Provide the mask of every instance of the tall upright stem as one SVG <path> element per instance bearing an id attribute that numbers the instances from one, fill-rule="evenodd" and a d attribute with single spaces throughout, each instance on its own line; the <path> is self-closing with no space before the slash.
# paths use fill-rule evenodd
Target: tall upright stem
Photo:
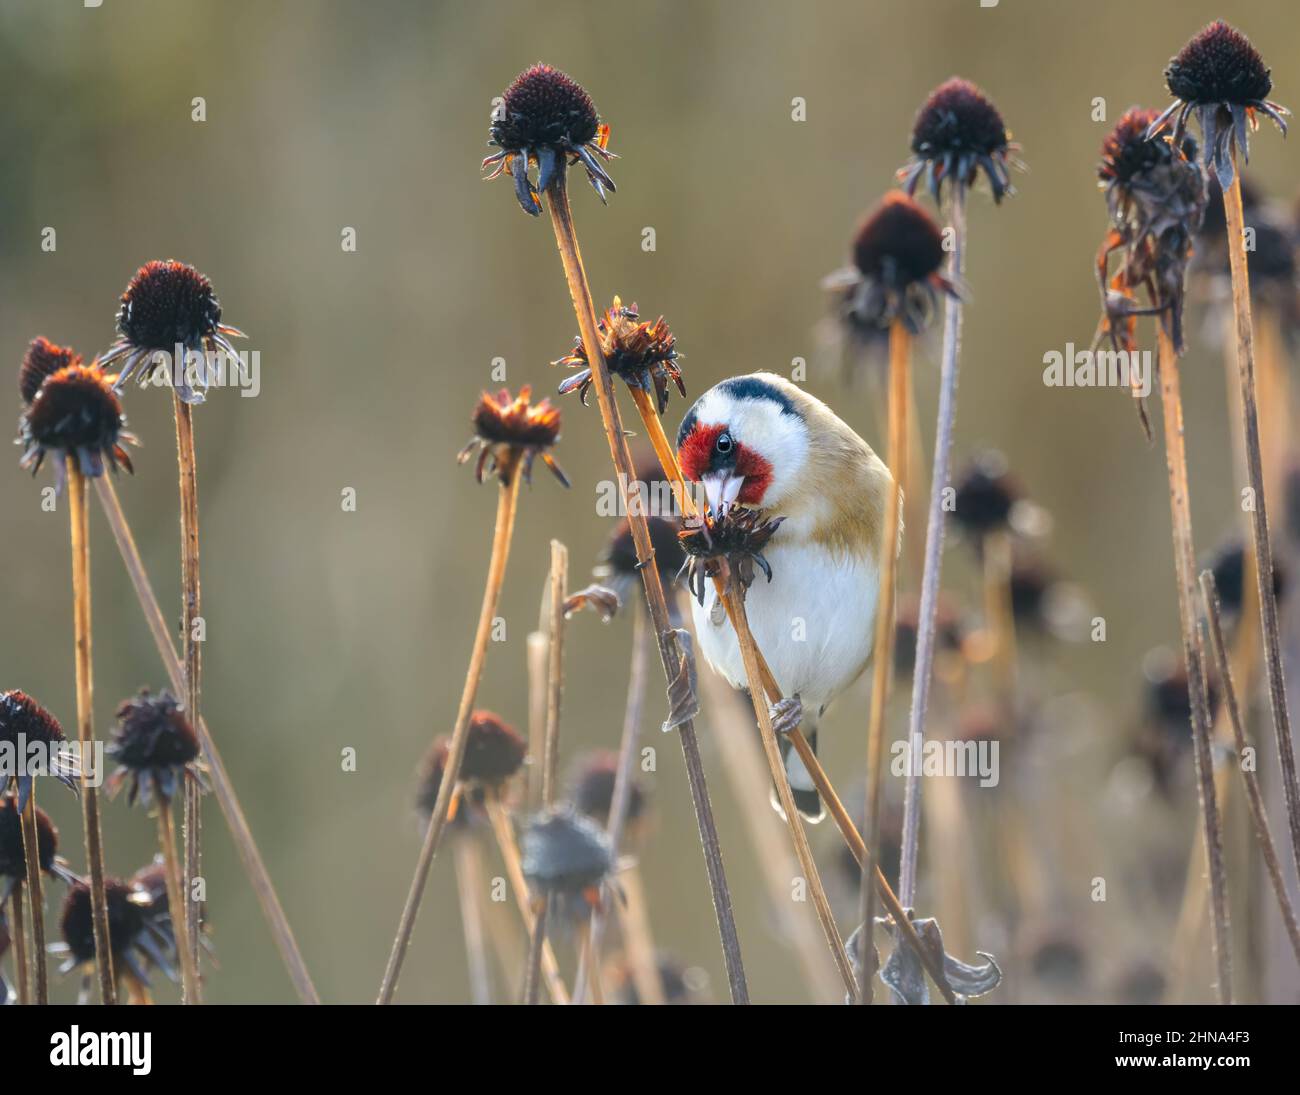
<path id="1" fill-rule="evenodd" d="M 21 892 L 25 887 L 29 903 L 32 937 L 32 978 L 35 988 L 35 1002 L 39 1005 L 48 1004 L 48 977 L 43 892 L 40 870 L 39 842 L 36 821 L 36 795 L 34 786 L 21 818 L 27 884 L 16 889 L 14 935 L 19 944 L 16 954 L 16 961 L 24 957 L 22 950 Z M 27 1003 L 27 970 L 20 968 L 19 977 L 20 997 Z"/>
<path id="2" fill-rule="evenodd" d="M 471 1002 L 476 1005 L 491 1005 L 491 980 L 485 942 L 486 936 L 483 922 L 481 896 L 483 881 L 475 838 L 470 834 L 461 834 L 459 838 L 453 838 L 452 850 L 471 991 Z"/>
<path id="3" fill-rule="evenodd" d="M 74 606 L 75 655 L 78 732 L 81 754 L 81 797 L 86 854 L 89 868 L 93 932 L 101 1002 L 108 1006 L 116 1003 L 116 984 L 111 951 L 105 885 L 105 876 L 97 788 L 92 778 L 93 756 L 93 693 L 88 511 L 86 504 L 86 481 L 76 457 L 67 458 L 67 482 L 70 516 Z"/>
<path id="4" fill-rule="evenodd" d="M 956 395 L 963 310 L 961 298 L 951 294 L 946 299 L 938 413 L 927 526 L 908 732 L 908 758 L 918 758 L 922 753 L 935 649 L 936 624 L 945 520 L 944 498 L 949 482 L 951 445 L 956 412 Z M 920 784 L 919 765 L 910 763 L 906 783 L 899 888 L 899 898 L 905 908 L 915 903 L 920 816 Z M 951 196 L 949 212 L 954 243 L 949 260 L 949 276 L 959 285 L 963 276 L 966 229 L 964 187 L 956 184 L 949 192 Z"/>
<path id="5" fill-rule="evenodd" d="M 502 469 L 508 478 L 499 488 L 498 506 L 490 561 L 481 610 L 459 708 L 439 789 L 377 999 L 378 1004 L 391 1003 L 406 954 L 431 866 L 446 827 L 450 803 L 457 784 L 467 741 L 470 718 L 482 674 L 505 573 L 514 524 L 521 476 L 518 462 Z"/>
<path id="6" fill-rule="evenodd" d="M 212 790 L 225 819 L 245 873 L 252 887 L 299 998 L 304 1004 L 319 1004 L 320 1000 L 223 761 L 204 719 L 200 716 L 193 724 L 199 737 Z M 173 644 L 173 639 L 111 479 L 102 475 L 94 481 L 101 505 L 112 531 L 122 559 L 173 690 L 178 694 L 184 693 L 184 668 Z"/>
<path id="7" fill-rule="evenodd" d="M 911 336 L 901 321 L 894 321 L 890 333 L 890 379 L 888 453 L 892 482 L 885 510 L 879 562 L 879 590 L 874 639 L 874 658 L 867 747 L 867 856 L 862 866 L 859 903 L 861 921 L 858 1000 L 865 1005 L 872 1002 L 871 984 L 875 906 L 874 864 L 879 860 L 880 817 L 883 782 L 884 723 L 889 687 L 893 674 L 893 649 L 900 510 L 906 492 L 909 433 Z"/>
<path id="8" fill-rule="evenodd" d="M 547 703 L 542 796 L 544 805 L 549 806 L 554 802 L 557 788 L 559 757 L 559 726 L 563 693 L 564 608 L 567 597 L 568 551 L 560 541 L 552 540 L 549 582 L 548 661 Z"/>
<path id="9" fill-rule="evenodd" d="M 1175 563 L 1184 658 L 1187 669 L 1195 763 L 1211 894 L 1212 940 L 1218 976 L 1218 996 L 1223 1005 L 1231 1002 L 1232 983 L 1226 872 L 1210 741 L 1210 720 L 1203 643 L 1198 627 L 1196 610 L 1197 590 L 1178 356 L 1162 323 L 1157 323 L 1161 392 Z"/>
<path id="10" fill-rule="evenodd" d="M 197 466 L 192 408 L 174 389 L 173 394 L 179 477 L 182 579 L 182 643 L 185 671 L 185 706 L 190 721 L 196 724 L 200 716 L 201 668 L 200 642 L 195 633 L 196 622 L 201 616 Z M 184 779 L 183 804 L 183 836 L 182 905 L 173 910 L 173 917 L 184 916 L 187 938 L 197 941 L 200 929 L 199 918 L 201 902 L 194 900 L 194 880 L 201 876 L 201 837 L 200 788 L 196 775 L 187 769 Z M 196 977 L 183 984 L 182 1002 L 188 1004 L 201 1003 L 201 987 Z"/>
<path id="11" fill-rule="evenodd" d="M 1294 860 L 1300 873 L 1300 791 L 1286 694 L 1267 509 L 1266 489 L 1262 461 L 1254 368 L 1253 331 L 1240 179 L 1235 147 L 1233 151 L 1234 183 L 1223 194 L 1232 281 L 1244 443 L 1248 476 L 1252 497 L 1251 524 L 1256 565 L 1255 570 L 1269 699 Z"/>
<path id="12" fill-rule="evenodd" d="M 567 171 L 561 170 L 547 192 L 549 212 L 596 394 L 608 445 L 625 504 L 628 490 L 638 482 L 617 407 L 610 375 L 600 344 L 597 319 L 576 236 L 567 191 Z M 732 1003 L 748 1003 L 748 992 L 730 892 L 726 879 L 719 839 L 693 721 L 685 718 L 676 728 L 683 754 L 721 939 Z M 625 505 L 664 671 L 670 684 L 680 676 L 683 655 L 672 625 L 658 569 L 652 563 L 653 551 L 643 508 Z"/>
<path id="13" fill-rule="evenodd" d="M 182 869 L 177 855 L 171 801 L 160 797 L 157 816 L 159 844 L 164 859 L 165 881 L 174 934 L 181 968 L 183 993 L 188 1000 L 196 1000 L 198 978 L 196 940 L 190 935 L 188 917 L 177 914 L 176 910 L 185 908 Z"/>

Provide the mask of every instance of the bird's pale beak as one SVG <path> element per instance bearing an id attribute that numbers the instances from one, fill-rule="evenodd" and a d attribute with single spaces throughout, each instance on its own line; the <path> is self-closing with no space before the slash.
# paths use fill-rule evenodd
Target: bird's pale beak
<path id="1" fill-rule="evenodd" d="M 703 476 L 701 480 L 710 510 L 718 517 L 725 515 L 727 509 L 735 503 L 743 487 L 745 480 L 743 476 L 734 476 L 727 472 L 721 472 Z"/>

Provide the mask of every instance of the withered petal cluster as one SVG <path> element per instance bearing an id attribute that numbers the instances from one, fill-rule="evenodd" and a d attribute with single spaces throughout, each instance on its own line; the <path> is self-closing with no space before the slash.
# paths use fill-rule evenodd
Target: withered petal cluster
<path id="1" fill-rule="evenodd" d="M 783 517 L 767 518 L 758 510 L 733 505 L 718 517 L 708 510 L 694 518 L 685 519 L 678 535 L 679 544 L 687 556 L 678 575 L 685 573 L 689 591 L 703 606 L 708 580 L 720 577 L 729 591 L 736 582 L 746 591 L 755 579 L 755 566 L 771 581 L 772 571 L 762 552 L 783 521 Z"/>
<path id="2" fill-rule="evenodd" d="M 166 690 L 155 696 L 143 688 L 137 696 L 122 703 L 117 712 L 118 724 L 106 752 L 121 765 L 106 781 L 106 790 L 113 796 L 125 785 L 129 804 L 134 804 L 138 797 L 147 808 L 156 800 L 164 805 L 173 799 L 184 773 L 199 757 L 201 750 L 199 739 L 181 703 Z"/>
<path id="3" fill-rule="evenodd" d="M 641 321 L 636 303 L 627 308 L 616 295 L 612 305 L 598 322 L 598 332 L 603 356 L 611 373 L 620 377 L 632 388 L 655 392 L 659 414 L 664 414 L 669 398 L 669 380 L 673 382 L 682 396 L 686 397 L 686 389 L 682 378 L 675 338 L 662 315 L 652 322 Z M 571 353 L 551 363 L 579 370 L 560 384 L 557 391 L 562 395 L 577 390 L 584 406 L 593 383 L 591 366 L 580 334 Z"/>
<path id="4" fill-rule="evenodd" d="M 133 880 L 110 878 L 105 881 L 105 896 L 107 901 L 109 947 L 118 976 L 125 971 L 143 985 L 149 985 L 148 966 L 155 966 L 173 981 L 177 980 L 175 939 L 165 900 L 159 904 L 154 895 Z M 96 961 L 90 889 L 88 883 L 79 880 L 69 889 L 61 915 L 62 944 L 50 946 L 51 953 L 61 953 L 65 956 L 59 972 L 67 974 Z"/>
<path id="5" fill-rule="evenodd" d="M 1180 143 L 1147 140 L 1156 112 L 1134 107 L 1125 113 L 1103 143 L 1097 174 L 1104 189 L 1112 226 L 1097 255 L 1096 272 L 1104 311 L 1098 335 L 1108 337 L 1117 349 L 1136 350 L 1136 316 L 1156 313 L 1178 352 L 1183 352 L 1183 315 L 1186 272 L 1207 204 L 1205 180 L 1196 163 L 1196 142 L 1180 132 Z M 1143 307 L 1136 297 L 1145 291 L 1150 305 Z M 1119 267 L 1111 274 L 1111 259 L 1118 255 Z"/>
<path id="6" fill-rule="evenodd" d="M 494 167 L 487 179 L 494 179 L 504 171 L 513 181 L 517 200 L 524 211 L 536 217 L 541 213 L 540 195 L 547 190 L 560 173 L 572 164 L 581 163 L 591 184 L 603 202 L 607 202 L 607 192 L 616 192 L 615 183 L 596 157 L 606 161 L 616 157 L 607 150 L 609 127 L 601 124 L 595 105 L 586 90 L 569 76 L 547 64 L 538 63 L 523 71 L 506 90 L 493 113 L 489 144 L 501 150 L 483 159 L 482 168 Z M 533 182 L 528 173 L 534 164 L 537 168 L 537 183 Z"/>
<path id="7" fill-rule="evenodd" d="M 919 333 L 932 319 L 938 294 L 959 296 L 958 287 L 941 272 L 945 257 L 942 230 L 921 206 L 902 191 L 892 191 L 862 221 L 852 243 L 852 265 L 827 276 L 822 286 L 837 294 L 843 317 L 857 332 L 869 328 L 887 328 L 898 319 L 913 333 Z"/>
<path id="8" fill-rule="evenodd" d="M 1202 29 L 1171 60 L 1165 72 L 1167 86 L 1175 101 L 1148 124 L 1147 137 L 1154 138 L 1173 122 L 1172 145 L 1180 148 L 1188 118 L 1195 115 L 1203 134 L 1203 162 L 1206 170 L 1214 172 L 1225 191 L 1234 180 L 1233 153 L 1235 147 L 1249 163 L 1248 132 L 1258 128 L 1258 113 L 1270 117 L 1285 137 L 1290 110 L 1267 98 L 1272 90 L 1271 73 L 1247 37 L 1220 19 Z"/>
<path id="9" fill-rule="evenodd" d="M 177 350 L 223 351 L 236 363 L 240 360 L 230 338 L 246 336 L 239 329 L 221 323 L 222 308 L 209 279 L 191 265 L 170 259 L 149 261 L 136 271 L 121 297 L 116 320 L 119 337 L 100 359 L 105 366 L 122 358 L 123 365 L 114 390 L 121 391 L 137 370 L 144 366 L 143 380 L 147 381 L 158 369 L 159 354 L 175 355 Z M 190 385 L 182 367 L 173 378 L 178 396 L 187 403 L 203 403 L 205 396 Z M 206 367 L 200 381 L 207 387 Z"/>
<path id="10" fill-rule="evenodd" d="M 531 386 L 525 384 L 514 397 L 504 388 L 495 395 L 483 392 L 471 417 L 476 434 L 457 455 L 457 462 L 463 464 L 476 455 L 475 478 L 481 484 L 485 473 L 495 474 L 503 485 L 509 484 L 511 477 L 521 471 L 526 482 L 531 483 L 532 464 L 539 456 L 565 488 L 571 483 L 550 452 L 560 437 L 560 412 L 546 398 L 535 404 L 531 402 Z"/>
<path id="11" fill-rule="evenodd" d="M 1009 176 L 1009 167 L 1022 167 L 1015 155 L 1020 146 L 1012 142 L 1000 113 L 985 93 L 970 81 L 954 77 L 939 86 L 930 94 L 916 115 L 911 145 L 913 156 L 897 173 L 901 184 L 910 196 L 924 177 L 936 202 L 940 200 L 943 186 L 972 187 L 982 171 L 990 186 L 995 202 L 1014 192 Z"/>

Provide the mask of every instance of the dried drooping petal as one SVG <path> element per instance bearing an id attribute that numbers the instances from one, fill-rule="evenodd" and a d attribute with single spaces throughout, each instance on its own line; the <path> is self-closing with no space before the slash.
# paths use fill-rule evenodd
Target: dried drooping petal
<path id="1" fill-rule="evenodd" d="M 913 918 L 912 923 L 923 946 L 942 968 L 946 985 L 954 994 L 958 1003 L 964 1003 L 971 998 L 986 995 L 1000 984 L 1002 975 L 994 957 L 986 952 L 975 952 L 985 961 L 981 964 L 968 964 L 946 953 L 939 925 L 934 918 Z M 909 1005 L 925 1005 L 930 1002 L 929 987 L 925 967 L 920 957 L 905 940 L 898 937 L 897 945 L 880 973 L 881 979 L 890 987 L 897 1003 Z M 887 918 L 879 921 L 897 936 L 896 926 Z"/>

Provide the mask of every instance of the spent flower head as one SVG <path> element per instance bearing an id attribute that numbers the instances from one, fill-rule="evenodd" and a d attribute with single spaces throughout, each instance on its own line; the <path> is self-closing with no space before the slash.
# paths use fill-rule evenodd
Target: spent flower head
<path id="1" fill-rule="evenodd" d="M 0 905 L 7 899 L 15 886 L 25 881 L 27 864 L 22 827 L 22 820 L 16 797 L 7 794 L 0 798 Z M 45 874 L 56 872 L 59 831 L 44 810 L 37 807 L 35 813 L 39 867 Z"/>
<path id="2" fill-rule="evenodd" d="M 105 752 L 119 763 L 119 768 L 107 779 L 106 788 L 111 797 L 126 786 L 128 803 L 134 804 L 138 797 L 147 808 L 156 800 L 164 809 L 174 797 L 186 770 L 193 770 L 201 751 L 199 739 L 181 703 L 166 690 L 155 696 L 143 688 L 137 696 L 122 703 L 117 712 L 118 725 Z"/>
<path id="3" fill-rule="evenodd" d="M 149 892 L 117 878 L 105 879 L 105 897 L 107 902 L 109 947 L 117 977 L 129 976 L 141 985 L 149 986 L 148 965 L 154 965 L 173 981 L 177 980 L 175 939 L 165 903 L 160 907 Z M 78 881 L 69 889 L 61 915 L 62 943 L 50 945 L 50 952 L 64 956 L 59 971 L 65 975 L 81 968 L 87 977 L 95 961 L 95 947 L 90 889 L 86 881 Z"/>
<path id="4" fill-rule="evenodd" d="M 209 279 L 191 266 L 172 259 L 150 261 L 136 271 L 122 295 L 116 321 L 119 337 L 100 359 L 105 366 L 122 358 L 124 363 L 115 387 L 119 392 L 142 365 L 141 383 L 147 383 L 165 362 L 172 362 L 172 379 L 179 397 L 187 403 L 203 403 L 205 396 L 188 382 L 190 372 L 182 356 L 191 351 L 208 352 L 223 351 L 237 364 L 241 363 L 230 337 L 245 337 L 240 329 L 221 323 L 222 309 Z M 197 376 L 203 388 L 209 384 L 206 357 Z"/>
<path id="5" fill-rule="evenodd" d="M 707 510 L 692 518 L 684 520 L 678 535 L 680 545 L 686 556 L 682 569 L 686 574 L 688 588 L 703 606 L 708 579 L 721 578 L 729 591 L 737 584 L 746 591 L 755 579 L 755 566 L 771 581 L 773 572 L 762 552 L 783 521 L 784 517 L 766 518 L 757 510 L 731 505 L 720 517 Z"/>
<path id="6" fill-rule="evenodd" d="M 34 400 L 43 382 L 50 376 L 68 366 L 82 364 L 82 357 L 70 348 L 60 346 L 39 335 L 29 344 L 20 366 L 19 379 L 19 388 L 24 405 L 30 405 Z"/>
<path id="7" fill-rule="evenodd" d="M 540 62 L 521 72 L 505 91 L 494 110 L 488 144 L 501 149 L 482 160 L 482 169 L 493 168 L 487 179 L 494 179 L 504 171 L 513 181 L 518 202 L 525 212 L 537 217 L 541 211 L 540 197 L 570 164 L 581 163 L 590 182 L 604 203 L 608 192 L 617 190 L 612 179 L 599 161 L 617 158 L 607 150 L 609 127 L 601 123 L 596 107 L 585 89 L 565 73 Z M 536 185 L 530 177 L 530 168 L 537 166 Z"/>
<path id="8" fill-rule="evenodd" d="M 1172 123 L 1172 143 L 1179 148 L 1189 116 L 1195 116 L 1201 128 L 1203 139 L 1202 159 L 1207 172 L 1214 173 L 1225 191 L 1231 186 L 1235 175 L 1234 152 L 1239 151 L 1244 162 L 1249 162 L 1248 131 L 1258 128 L 1258 113 L 1268 116 L 1286 136 L 1288 109 L 1268 98 L 1272 90 L 1271 74 L 1258 51 L 1242 33 L 1220 19 L 1202 29 L 1172 58 L 1165 72 L 1168 89 L 1175 101 L 1149 124 L 1147 137 L 1154 137 Z"/>
<path id="9" fill-rule="evenodd" d="M 942 272 L 945 256 L 942 231 L 931 216 L 916 202 L 901 191 L 892 191 L 863 219 L 852 242 L 852 264 L 824 278 L 823 287 L 836 294 L 845 320 L 857 329 L 888 328 L 896 319 L 916 334 L 930 321 L 938 293 L 958 296 L 958 288 Z"/>
<path id="10" fill-rule="evenodd" d="M 616 295 L 612 305 L 598 322 L 598 333 L 602 354 L 611 373 L 620 377 L 632 388 L 655 392 L 658 409 L 661 416 L 668 405 L 670 379 L 682 396 L 686 396 L 674 337 L 662 315 L 652 322 L 641 321 L 636 303 L 627 308 Z M 551 363 L 579 370 L 561 382 L 557 391 L 562 395 L 577 390 L 584 405 L 593 382 L 592 369 L 580 334 L 571 353 Z"/>
<path id="11" fill-rule="evenodd" d="M 1009 176 L 1009 167 L 1024 167 L 1015 156 L 1020 147 L 1012 141 L 1000 113 L 986 94 L 969 80 L 953 77 L 932 91 L 916 115 L 911 142 L 912 158 L 898 172 L 900 183 L 912 195 L 923 177 L 937 203 L 944 186 L 966 188 L 974 185 L 981 172 L 989 183 L 995 202 L 1014 192 Z"/>
<path id="12" fill-rule="evenodd" d="M 545 399 L 535 404 L 531 402 L 531 386 L 523 385 L 515 398 L 504 388 L 494 396 L 484 391 L 475 407 L 472 417 L 475 435 L 458 454 L 457 462 L 463 464 L 477 454 L 475 477 L 481 484 L 485 472 L 496 474 L 503 485 L 508 484 L 513 476 L 521 471 L 526 481 L 530 483 L 533 463 L 539 456 L 564 487 L 571 485 L 550 452 L 560 437 L 560 411 Z"/>
<path id="13" fill-rule="evenodd" d="M 46 755 L 48 773 L 73 790 L 78 790 L 81 772 L 79 760 L 67 745 L 63 729 L 55 717 L 30 696 L 18 689 L 0 693 L 0 743 L 17 756 L 28 756 L 33 744 L 39 745 Z M 29 771 L 25 774 L 7 774 L 0 778 L 0 791 L 4 790 L 11 777 L 17 783 L 19 812 L 25 807 L 35 773 Z"/>
<path id="14" fill-rule="evenodd" d="M 532 819 L 523 835 L 522 856 L 524 874 L 533 888 L 553 898 L 580 899 L 589 906 L 599 904 L 599 887 L 613 869 L 614 861 L 613 851 L 606 833 L 591 819 L 575 811 L 572 805 L 566 803 L 543 810 Z"/>
<path id="15" fill-rule="evenodd" d="M 36 380 L 41 370 L 54 363 L 55 355 L 45 352 L 48 343 L 34 355 L 30 347 L 20 372 L 20 384 L 25 394 L 34 387 L 20 419 L 18 444 L 24 447 L 19 466 L 37 473 L 50 453 L 55 455 L 54 469 L 56 482 L 61 491 L 69 462 L 74 460 L 82 475 L 93 478 L 103 475 L 106 467 L 116 471 L 119 466 L 133 472 L 133 465 L 124 445 L 136 443 L 136 438 L 127 430 L 122 405 L 115 392 L 113 375 L 105 373 L 99 363 L 85 365 L 72 351 L 60 351 L 71 355 L 70 363 Z"/>

